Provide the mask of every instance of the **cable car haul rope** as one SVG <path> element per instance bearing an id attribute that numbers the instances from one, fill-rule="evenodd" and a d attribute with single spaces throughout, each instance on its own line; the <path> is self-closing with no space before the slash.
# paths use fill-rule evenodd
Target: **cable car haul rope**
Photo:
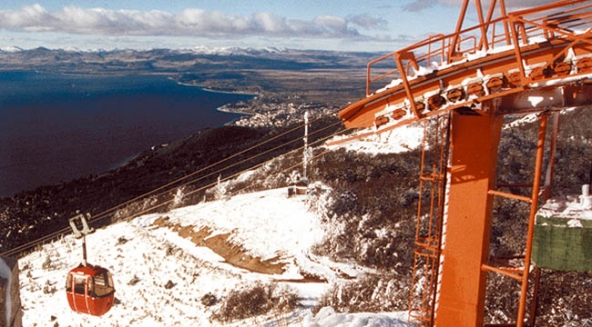
<path id="1" fill-rule="evenodd" d="M 300 134 L 283 142 L 282 138 L 288 136 L 298 130 L 304 128 L 305 124 L 298 125 L 261 142 L 199 169 L 195 171 L 142 194 L 94 215 L 85 222 L 89 225 L 97 227 L 105 224 L 105 221 L 112 220 L 117 212 L 135 203 L 151 198 L 167 199 L 149 205 L 142 210 L 132 215 L 137 216 L 163 208 L 175 201 L 169 193 L 173 190 L 199 182 L 203 180 L 221 175 L 224 171 L 234 167 L 239 167 L 255 159 L 260 159 L 265 155 L 294 144 L 294 143 L 303 140 Z M 0 253 L 0 256 L 18 256 L 31 250 L 40 245 L 54 240 L 70 233 L 72 229 L 70 225 L 22 244 Z M 312 131 L 310 135 L 317 135 L 318 139 L 308 145 L 316 146 L 337 135 L 344 133 L 349 130 L 341 128 L 342 122 L 338 121 Z M 264 165 L 266 161 L 252 165 L 220 180 L 227 181 L 247 171 L 255 169 Z M 217 182 L 212 182 L 197 188 L 185 194 L 186 196 L 195 194 L 215 186 Z M 280 144 L 267 149 L 264 145 L 272 145 L 274 141 L 282 141 Z M 326 118 L 320 117 L 309 122 L 312 124 Z M 294 169 L 303 164 L 299 163 L 286 169 Z M 289 150 L 281 153 L 302 149 L 302 145 L 294 150 Z M 340 128 L 335 132 L 330 131 L 335 128 Z"/>

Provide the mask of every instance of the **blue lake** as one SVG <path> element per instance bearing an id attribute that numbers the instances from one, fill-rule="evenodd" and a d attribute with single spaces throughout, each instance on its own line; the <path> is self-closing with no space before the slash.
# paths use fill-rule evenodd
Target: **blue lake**
<path id="1" fill-rule="evenodd" d="M 8 196 L 43 185 L 53 184 L 110 170 L 138 153 L 151 147 L 190 135 L 204 128 L 220 126 L 241 116 L 215 110 L 224 104 L 251 99 L 252 95 L 209 92 L 198 87 L 181 85 L 164 76 L 147 75 L 123 76 L 68 75 L 30 72 L 0 72 L 0 197 Z"/>

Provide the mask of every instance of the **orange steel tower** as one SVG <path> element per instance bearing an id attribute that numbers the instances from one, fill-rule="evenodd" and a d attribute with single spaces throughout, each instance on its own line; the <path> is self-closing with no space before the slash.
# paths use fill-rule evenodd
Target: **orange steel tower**
<path id="1" fill-rule="evenodd" d="M 557 113 L 564 108 L 592 105 L 592 3 L 588 0 L 569 0 L 559 1 L 524 10 L 507 12 L 504 0 L 492 0 L 486 7 L 479 1 L 464 0 L 455 33 L 435 36 L 372 61 L 368 64 L 366 97 L 341 110 L 339 114 L 347 128 L 366 128 L 350 137 L 332 143 L 340 143 L 372 134 L 388 131 L 416 122 L 422 122 L 426 125 L 420 177 L 420 202 L 418 208 L 415 259 L 410 304 L 410 318 L 421 326 L 480 326 L 484 324 L 484 315 L 487 277 L 489 273 L 498 273 L 517 281 L 520 291 L 515 326 L 531 324 L 533 315 L 526 312 L 531 272 L 531 253 L 535 215 L 540 203 L 549 195 L 550 181 L 542 185 L 541 176 L 546 161 L 548 172 L 552 171 L 557 120 L 548 136 L 547 127 L 550 116 L 557 118 Z M 504 116 L 539 113 L 540 128 L 534 167 L 528 183 L 529 195 L 512 194 L 496 182 L 498 149 Z M 529 204 L 528 228 L 520 265 L 513 267 L 497 266 L 489 255 L 493 200 L 497 195 Z M 466 13 L 475 13 L 480 24 L 467 28 L 463 27 Z M 549 138 L 551 151 L 544 151 Z"/>

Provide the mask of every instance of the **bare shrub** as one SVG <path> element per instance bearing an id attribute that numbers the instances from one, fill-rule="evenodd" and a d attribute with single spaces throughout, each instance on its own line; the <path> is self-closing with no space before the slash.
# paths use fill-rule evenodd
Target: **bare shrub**
<path id="1" fill-rule="evenodd" d="M 335 260 L 352 259 L 359 264 L 379 269 L 384 268 L 389 269 L 396 268 L 399 272 L 411 270 L 413 259 L 413 240 L 415 233 L 414 218 L 417 210 L 418 164 L 419 153 L 415 152 L 403 154 L 384 154 L 372 155 L 342 150 L 338 150 L 325 153 L 317 158 L 311 176 L 311 180 L 320 181 L 332 188 L 332 194 L 328 195 L 318 192 L 313 192 L 311 202 L 326 203 L 324 223 L 330 225 L 332 230 L 323 243 L 316 246 L 314 250 L 320 255 L 326 255 Z M 329 196 L 332 201 L 326 201 Z"/>
<path id="2" fill-rule="evenodd" d="M 584 273 L 543 270 L 541 277 L 541 286 L 538 301 L 538 313 L 536 322 L 536 326 L 543 326 L 541 327 L 554 326 L 587 327 L 592 326 L 592 272 Z"/>
<path id="3" fill-rule="evenodd" d="M 45 270 L 49 270 L 53 269 L 53 263 L 49 254 L 46 257 L 45 261 L 43 262 L 42 267 Z"/>
<path id="4" fill-rule="evenodd" d="M 43 293 L 46 294 L 54 294 L 57 290 L 56 286 L 55 288 L 55 283 L 51 284 L 49 280 L 47 280 L 43 288 Z"/>
<path id="5" fill-rule="evenodd" d="M 131 281 L 128 281 L 127 285 L 133 286 L 137 284 L 137 283 L 141 281 L 140 278 L 135 275 L 129 280 Z"/>
<path id="6" fill-rule="evenodd" d="M 218 301 L 218 300 L 215 295 L 211 294 L 213 293 L 208 293 L 203 296 L 202 297 L 200 301 L 201 301 L 202 305 L 206 306 L 207 307 L 215 305 Z"/>
<path id="7" fill-rule="evenodd" d="M 158 212 L 164 212 L 165 208 L 159 206 L 160 201 L 157 196 L 152 196 L 147 198 L 135 201 L 116 211 L 113 217 L 113 222 L 121 220 L 128 221 L 137 216 L 143 214 Z"/>
<path id="8" fill-rule="evenodd" d="M 383 273 L 379 275 L 367 275 L 357 280 L 351 282 L 335 284 L 329 291 L 322 296 L 317 305 L 313 308 L 313 312 L 317 312 L 323 307 L 332 306 L 337 312 L 379 312 L 388 311 L 407 310 L 409 297 L 410 278 L 394 274 Z"/>
<path id="9" fill-rule="evenodd" d="M 260 315 L 265 314 L 271 311 L 278 312 L 285 312 L 293 309 L 298 305 L 297 296 L 294 292 L 284 288 L 278 288 L 276 284 L 271 284 L 265 285 L 260 282 L 258 282 L 253 285 L 244 289 L 239 289 L 231 291 L 223 301 L 219 310 L 212 315 L 213 319 L 223 322 L 227 322 L 244 319 Z"/>

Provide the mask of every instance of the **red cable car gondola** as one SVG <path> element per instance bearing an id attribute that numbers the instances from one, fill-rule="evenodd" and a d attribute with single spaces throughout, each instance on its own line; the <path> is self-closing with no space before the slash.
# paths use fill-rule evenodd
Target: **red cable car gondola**
<path id="1" fill-rule="evenodd" d="M 113 304 L 115 292 L 111 275 L 108 270 L 99 266 L 86 265 L 86 266 L 81 265 L 73 269 L 68 273 L 66 285 L 66 291 L 68 302 L 72 310 L 78 312 L 96 316 L 100 316 L 109 311 Z"/>
<path id="2" fill-rule="evenodd" d="M 83 262 L 77 267 L 73 269 L 68 273 L 66 283 L 66 293 L 68 302 L 71 309 L 76 312 L 98 316 L 102 315 L 109 311 L 114 302 L 114 295 L 115 291 L 112 277 L 109 271 L 105 268 L 87 263 L 85 235 L 94 231 L 89 228 L 84 216 L 82 214 L 70 219 L 70 224 L 76 238 L 83 238 Z M 82 229 L 78 229 L 75 222 L 78 219 L 82 225 Z"/>

